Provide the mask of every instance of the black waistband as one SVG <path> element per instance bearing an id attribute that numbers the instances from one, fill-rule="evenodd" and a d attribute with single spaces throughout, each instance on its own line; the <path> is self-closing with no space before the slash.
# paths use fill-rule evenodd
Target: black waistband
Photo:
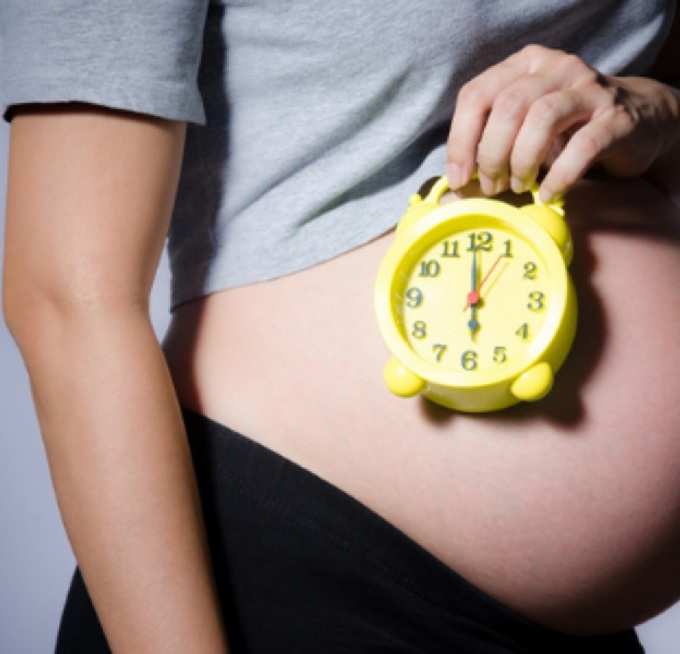
<path id="1" fill-rule="evenodd" d="M 521 615 L 475 586 L 398 528 L 357 499 L 316 474 L 259 442 L 184 406 L 182 410 L 195 457 L 219 459 L 219 473 L 225 485 L 254 500 L 260 505 L 268 505 L 291 521 L 322 532 L 326 538 L 353 556 L 370 563 L 373 569 L 389 576 L 401 586 L 427 603 L 443 616 L 463 616 L 504 634 L 515 642 L 525 644 L 529 651 L 580 653 L 614 651 L 620 654 L 644 652 L 634 629 L 602 636 L 576 637 L 543 626 Z"/>

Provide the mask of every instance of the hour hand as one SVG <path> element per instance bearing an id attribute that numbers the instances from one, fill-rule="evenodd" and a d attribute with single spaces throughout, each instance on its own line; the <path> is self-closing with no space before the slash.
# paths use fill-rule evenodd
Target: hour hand
<path id="1" fill-rule="evenodd" d="M 475 333 L 479 329 L 480 325 L 477 319 L 477 307 L 476 303 L 471 304 L 471 317 L 468 322 L 468 326 L 470 330 L 471 336 L 474 337 Z"/>
<path id="2" fill-rule="evenodd" d="M 478 274 L 477 267 L 477 259 L 476 250 L 472 250 L 471 275 L 471 288 L 466 297 L 466 303 L 463 309 L 465 312 L 471 305 L 474 306 L 479 300 L 479 291 L 477 283 Z"/>
<path id="3" fill-rule="evenodd" d="M 471 316 L 468 324 L 471 334 L 472 338 L 480 326 L 477 318 L 477 311 L 479 299 L 479 293 L 477 283 L 478 274 L 477 267 L 477 261 L 476 250 L 473 250 L 472 256 L 471 277 L 471 289 L 468 294 L 466 307 L 471 306 Z"/>

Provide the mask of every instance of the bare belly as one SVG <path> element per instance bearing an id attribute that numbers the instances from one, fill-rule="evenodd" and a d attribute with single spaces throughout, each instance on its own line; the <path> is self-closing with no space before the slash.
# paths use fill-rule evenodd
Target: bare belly
<path id="1" fill-rule="evenodd" d="M 372 290 L 377 266 L 394 237 L 393 231 L 325 263 L 272 281 L 221 291 L 178 306 L 163 345 L 181 404 L 232 427 L 319 475 L 373 509 L 474 584 L 529 618 L 568 633 L 595 633 L 630 627 L 651 617 L 680 599 L 680 212 L 668 198 L 640 179 L 621 181 L 582 180 L 570 193 L 566 205 L 576 244 L 572 269 L 580 304 L 579 325 L 575 345 L 548 398 L 491 415 L 456 414 L 419 398 L 402 400 L 387 392 L 381 374 L 388 354 L 374 319 Z"/>

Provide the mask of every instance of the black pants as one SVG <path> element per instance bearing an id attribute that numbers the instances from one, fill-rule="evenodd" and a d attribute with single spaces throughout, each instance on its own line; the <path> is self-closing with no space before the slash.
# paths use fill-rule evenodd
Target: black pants
<path id="1" fill-rule="evenodd" d="M 645 653 L 633 629 L 598 637 L 571 637 L 522 617 L 466 580 L 395 526 L 339 488 L 256 441 L 185 407 L 183 413 L 202 499 L 217 583 L 232 653 L 331 654 L 467 654 L 570 654 Z M 78 568 L 76 568 L 64 607 L 56 645 L 56 654 L 110 652 Z"/>

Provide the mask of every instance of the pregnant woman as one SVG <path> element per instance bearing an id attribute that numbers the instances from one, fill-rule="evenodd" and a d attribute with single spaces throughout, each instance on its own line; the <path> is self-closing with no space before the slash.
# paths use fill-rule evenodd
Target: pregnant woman
<path id="1" fill-rule="evenodd" d="M 555 2 L 268 2 L 56 2 L 37 10 L 11 0 L 0 11 L 4 32 L 2 95 L 11 130 L 4 279 L 4 314 L 27 366 L 60 511 L 78 562 L 62 614 L 57 652 L 512 653 L 643 652 L 633 628 L 680 598 L 680 335 L 680 91 L 677 87 L 677 3 L 660 1 Z M 542 198 L 562 193 L 576 248 L 571 268 L 579 300 L 579 326 L 573 348 L 548 397 L 494 413 L 466 414 L 390 394 L 381 377 L 387 354 L 373 312 L 373 281 L 409 196 L 428 179 L 447 172 L 451 190 L 444 202 L 479 194 L 523 205 L 531 182 L 540 179 Z M 160 345 L 149 320 L 149 295 L 167 233 L 172 279 L 172 321 Z"/>

